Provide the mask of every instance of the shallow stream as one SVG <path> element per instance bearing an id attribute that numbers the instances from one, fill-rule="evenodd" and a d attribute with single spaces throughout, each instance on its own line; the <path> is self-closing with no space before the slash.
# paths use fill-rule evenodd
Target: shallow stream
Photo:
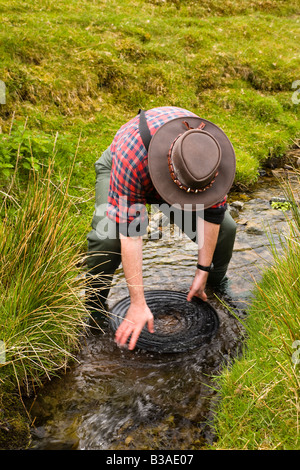
<path id="1" fill-rule="evenodd" d="M 282 233 L 286 225 L 284 212 L 270 208 L 270 198 L 282 196 L 282 192 L 272 179 L 267 178 L 252 194 L 230 194 L 230 202 L 238 228 L 233 257 L 228 273 L 231 283 L 232 305 L 229 310 L 223 302 L 208 290 L 209 301 L 217 310 L 220 322 L 219 330 L 210 343 L 188 353 L 160 354 L 136 350 L 132 352 L 117 347 L 109 330 L 102 334 L 88 336 L 85 340 L 77 361 L 64 376 L 53 380 L 40 391 L 31 409 L 33 421 L 31 449 L 88 449 L 99 450 L 135 449 L 142 450 L 201 449 L 214 439 L 213 424 L 214 407 L 218 397 L 213 377 L 239 352 L 244 336 L 242 324 L 236 316 L 244 318 L 255 280 L 260 280 L 261 271 L 272 259 L 268 246 L 270 242 L 263 229 L 270 226 L 276 243 L 277 238 L 274 228 Z M 172 232 L 168 239 L 145 240 L 144 259 L 144 280 L 146 289 L 166 289 L 187 292 L 194 276 L 196 259 L 196 245 L 184 236 Z M 128 294 L 121 268 L 116 274 L 109 301 L 111 306 Z"/>

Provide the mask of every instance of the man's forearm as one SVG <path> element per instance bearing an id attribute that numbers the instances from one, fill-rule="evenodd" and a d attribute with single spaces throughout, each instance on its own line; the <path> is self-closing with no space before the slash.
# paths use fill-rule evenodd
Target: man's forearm
<path id="1" fill-rule="evenodd" d="M 142 254 L 143 242 L 141 237 L 125 237 L 120 235 L 121 244 L 121 248 L 122 264 L 124 273 L 128 287 L 132 303 L 139 304 L 145 303 L 143 283 L 142 266 L 142 262 L 143 258 Z"/>
<path id="2" fill-rule="evenodd" d="M 139 336 L 146 323 L 150 332 L 154 332 L 154 320 L 151 312 L 147 305 L 144 294 L 142 271 L 142 237 L 124 237 L 120 235 L 121 245 L 121 251 L 123 268 L 129 291 L 131 300 L 130 306 L 123 321 L 116 332 L 115 337 L 116 342 L 121 346 L 126 344 L 130 337 L 128 349 L 134 349 Z"/>
<path id="3" fill-rule="evenodd" d="M 199 248 L 198 251 L 198 263 L 204 266 L 208 266 L 211 264 L 216 246 L 220 229 L 220 225 L 208 222 L 203 220 L 199 220 L 198 223 Z M 203 224 L 202 226 L 199 224 Z"/>

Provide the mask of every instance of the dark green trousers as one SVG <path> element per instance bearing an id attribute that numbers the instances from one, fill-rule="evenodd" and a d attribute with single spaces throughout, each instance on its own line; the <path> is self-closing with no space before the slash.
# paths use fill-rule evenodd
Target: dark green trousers
<path id="1" fill-rule="evenodd" d="M 87 258 L 89 285 L 91 288 L 88 303 L 89 308 L 97 308 L 99 304 L 104 305 L 108 295 L 114 273 L 120 264 L 121 260 L 121 250 L 118 225 L 108 218 L 106 214 L 106 207 L 108 196 L 111 168 L 111 154 L 108 148 L 95 164 L 96 176 L 95 195 L 96 199 L 95 204 L 95 209 L 92 221 L 92 230 L 87 234 L 88 246 L 88 254 Z M 228 211 L 226 211 L 224 219 L 221 225 L 217 243 L 213 258 L 214 270 L 209 274 L 208 283 L 213 286 L 217 286 L 224 280 L 226 273 L 232 254 L 236 231 L 236 225 Z M 183 230 L 194 242 L 194 233 L 189 233 L 189 226 L 183 226 Z M 197 261 L 197 257 L 195 253 L 195 268 Z M 176 223 L 179 217 L 175 217 Z"/>

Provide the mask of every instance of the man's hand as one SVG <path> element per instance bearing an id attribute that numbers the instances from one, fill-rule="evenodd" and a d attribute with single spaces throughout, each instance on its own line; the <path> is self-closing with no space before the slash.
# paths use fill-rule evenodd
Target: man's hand
<path id="1" fill-rule="evenodd" d="M 191 301 L 194 295 L 200 298 L 204 301 L 207 301 L 207 296 L 205 292 L 205 288 L 208 276 L 208 273 L 204 271 L 198 270 L 197 270 L 192 284 L 190 288 L 190 291 L 187 297 L 187 301 Z"/>
<path id="2" fill-rule="evenodd" d="M 202 221 L 199 217 L 197 231 L 198 229 L 198 241 L 199 245 L 198 256 L 198 263 L 204 266 L 209 266 L 211 263 L 215 249 L 219 233 L 220 226 L 206 221 Z M 187 297 L 188 302 L 192 300 L 193 296 L 196 296 L 200 298 L 204 301 L 207 301 L 207 296 L 205 292 L 205 289 L 208 277 L 208 272 L 197 269 L 193 282 L 190 288 L 190 291 Z"/>
<path id="3" fill-rule="evenodd" d="M 154 332 L 154 319 L 152 314 L 146 303 L 142 304 L 131 304 L 123 321 L 120 325 L 116 332 L 115 336 L 115 340 L 120 347 L 126 344 L 128 339 L 131 335 L 130 341 L 128 347 L 130 350 L 134 349 L 139 336 L 142 330 L 147 322 L 149 332 L 152 333 Z"/>
<path id="4" fill-rule="evenodd" d="M 147 305 L 144 294 L 142 272 L 142 237 L 125 237 L 120 234 L 122 260 L 123 268 L 129 291 L 131 300 L 130 306 L 123 321 L 117 330 L 115 336 L 115 341 L 121 346 L 125 345 L 129 337 L 131 336 L 129 343 L 129 350 L 134 349 L 139 336 L 143 328 L 147 322 L 149 332 L 154 333 L 154 320 L 151 312 Z"/>

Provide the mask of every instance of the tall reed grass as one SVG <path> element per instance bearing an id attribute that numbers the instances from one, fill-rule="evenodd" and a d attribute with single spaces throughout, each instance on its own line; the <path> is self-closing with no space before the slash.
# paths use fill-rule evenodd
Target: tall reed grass
<path id="1" fill-rule="evenodd" d="M 217 380 L 220 386 L 220 404 L 216 412 L 217 448 L 232 449 L 300 449 L 300 294 L 300 220 L 299 193 L 295 188 L 300 187 L 300 173 L 296 171 L 296 183 L 292 185 L 290 179 L 284 182 L 283 187 L 291 208 L 287 213 L 288 229 L 286 234 L 280 234 L 280 243 L 277 247 L 272 241 L 272 233 L 270 233 L 271 245 L 274 261 L 264 274 L 261 281 L 257 284 L 246 322 L 247 338 L 243 355 L 231 367 L 226 369 Z M 273 226 L 272 231 L 277 229 Z"/>
<path id="2" fill-rule="evenodd" d="M 1 328 L 0 339 L 3 343 L 5 360 L 0 365 L 0 386 L 9 382 L 17 385 L 22 392 L 29 391 L 31 383 L 38 384 L 43 380 L 65 369 L 79 347 L 81 337 L 84 333 L 87 314 L 82 297 L 83 282 L 80 274 L 80 262 L 83 237 L 78 234 L 77 230 L 79 219 L 76 215 L 76 203 L 69 193 L 70 178 L 56 183 L 53 171 L 53 158 L 43 172 L 30 171 L 27 188 L 11 187 L 10 192 L 4 195 L 1 208 L 0 231 L 0 320 Z"/>

